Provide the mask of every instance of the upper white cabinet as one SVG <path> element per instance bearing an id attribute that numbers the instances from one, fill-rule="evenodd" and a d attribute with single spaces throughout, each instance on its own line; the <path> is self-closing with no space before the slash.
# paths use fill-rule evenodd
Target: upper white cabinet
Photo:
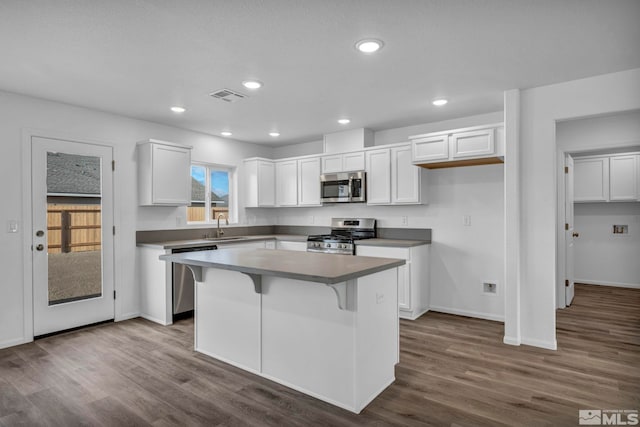
<path id="1" fill-rule="evenodd" d="M 275 163 L 276 167 L 276 206 L 297 206 L 298 202 L 298 160 L 288 160 L 286 161 L 280 161 Z"/>
<path id="2" fill-rule="evenodd" d="M 320 158 L 316 157 L 314 158 L 306 158 L 298 160 L 298 165 L 297 170 L 298 174 L 297 178 L 298 196 L 298 206 L 321 206 L 320 179 Z"/>
<path id="3" fill-rule="evenodd" d="M 502 124 L 490 125 L 412 136 L 412 159 L 414 164 L 430 169 L 450 167 L 502 163 L 504 155 L 504 128 Z"/>
<path id="4" fill-rule="evenodd" d="M 610 201 L 634 201 L 638 200 L 638 155 L 630 154 L 632 155 L 619 155 L 610 157 Z"/>
<path id="5" fill-rule="evenodd" d="M 176 206 L 189 205 L 191 201 L 191 177 L 190 173 L 191 159 L 191 147 L 164 141 L 150 139 L 146 141 L 142 141 L 137 144 L 138 192 L 139 204 L 145 206 Z"/>
<path id="6" fill-rule="evenodd" d="M 366 151 L 367 175 L 367 205 L 386 205 L 417 204 L 426 203 L 426 183 L 421 182 L 426 178 L 423 170 L 412 163 L 412 149 L 411 144 L 399 144 L 392 147 Z"/>
<path id="7" fill-rule="evenodd" d="M 639 188 L 640 172 L 639 159 L 640 155 L 636 153 L 626 153 L 613 155 L 593 156 L 574 159 L 574 202 L 583 202 L 635 201 L 640 199 Z"/>
<path id="8" fill-rule="evenodd" d="M 609 201 L 609 157 L 596 157 L 582 159 L 578 158 L 574 159 L 574 202 L 582 202 Z"/>
<path id="9" fill-rule="evenodd" d="M 275 166 L 273 161 L 267 159 L 253 158 L 244 160 L 244 173 L 243 173 L 245 184 L 245 207 L 272 207 L 276 205 L 275 190 Z"/>
<path id="10" fill-rule="evenodd" d="M 426 185 L 422 185 L 423 176 L 426 177 L 426 172 L 412 164 L 412 149 L 411 144 L 404 144 L 390 149 L 391 171 L 391 200 L 392 204 L 415 204 L 426 203 Z"/>
<path id="11" fill-rule="evenodd" d="M 336 154 L 322 157 L 322 173 L 333 173 L 353 171 L 360 171 L 365 170 L 365 151 L 354 152 L 341 154 Z"/>
<path id="12" fill-rule="evenodd" d="M 367 176 L 367 204 L 371 205 L 380 204 L 391 204 L 391 172 L 390 149 L 384 149 L 370 150 L 366 152 Z"/>

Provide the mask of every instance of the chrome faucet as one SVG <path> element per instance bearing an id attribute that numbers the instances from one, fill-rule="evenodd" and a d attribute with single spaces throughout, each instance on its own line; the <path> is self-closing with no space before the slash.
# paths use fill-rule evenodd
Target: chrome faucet
<path id="1" fill-rule="evenodd" d="M 216 237 L 219 238 L 224 235 L 224 231 L 220 229 L 220 218 L 222 217 L 225 219 L 226 225 L 229 225 L 229 223 L 228 219 L 224 214 L 220 213 L 217 217 L 217 226 Z"/>

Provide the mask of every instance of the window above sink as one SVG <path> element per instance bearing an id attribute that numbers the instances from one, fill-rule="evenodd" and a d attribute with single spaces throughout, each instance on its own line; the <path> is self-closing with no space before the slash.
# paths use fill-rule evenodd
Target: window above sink
<path id="1" fill-rule="evenodd" d="M 228 219 L 230 223 L 235 222 L 236 214 L 235 210 L 236 203 L 235 168 L 229 166 L 203 163 L 192 163 L 191 168 L 191 202 L 187 209 L 187 223 L 192 224 L 207 224 L 216 223 L 218 216 L 222 215 L 222 219 Z"/>

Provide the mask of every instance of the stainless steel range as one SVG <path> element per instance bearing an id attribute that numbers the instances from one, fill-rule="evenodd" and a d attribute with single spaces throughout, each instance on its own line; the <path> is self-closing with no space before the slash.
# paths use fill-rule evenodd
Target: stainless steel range
<path id="1" fill-rule="evenodd" d="M 325 235 L 309 235 L 307 241 L 307 252 L 313 252 L 339 254 L 354 255 L 355 251 L 354 241 L 362 239 L 372 238 L 376 238 L 376 220 L 372 218 L 332 218 L 331 225 L 331 234 Z"/>

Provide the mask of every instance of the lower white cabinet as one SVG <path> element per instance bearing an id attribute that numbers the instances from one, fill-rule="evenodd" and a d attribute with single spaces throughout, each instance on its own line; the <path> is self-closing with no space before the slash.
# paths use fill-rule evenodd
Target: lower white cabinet
<path id="1" fill-rule="evenodd" d="M 136 247 L 136 262 L 141 292 L 140 316 L 148 320 L 164 325 L 170 325 L 173 321 L 173 275 L 172 263 L 161 261 L 159 257 L 166 254 L 171 254 L 171 249 L 165 249 L 161 246 L 145 246 Z M 241 241 L 236 243 L 211 243 L 217 245 L 218 249 L 233 248 L 265 248 L 265 241 L 253 241 L 245 242 Z"/>
<path id="2" fill-rule="evenodd" d="M 425 244 L 406 248 L 402 247 L 394 247 L 370 246 L 356 245 L 356 255 L 361 256 L 367 256 L 387 258 L 404 259 L 406 264 L 398 268 L 398 290 L 399 312 L 400 317 L 406 319 L 415 320 L 429 310 L 429 245 Z"/>

